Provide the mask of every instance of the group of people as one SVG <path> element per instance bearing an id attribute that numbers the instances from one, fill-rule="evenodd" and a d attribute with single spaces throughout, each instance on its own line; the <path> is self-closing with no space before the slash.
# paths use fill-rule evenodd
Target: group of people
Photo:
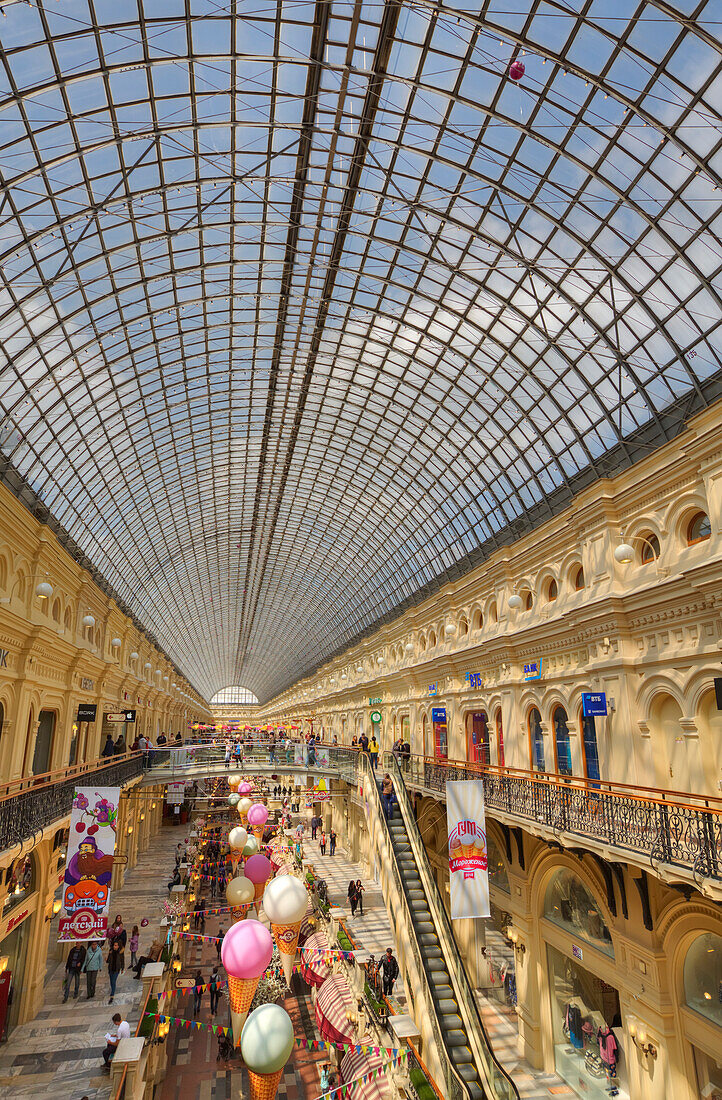
<path id="1" fill-rule="evenodd" d="M 109 732 L 101 753 L 101 757 L 107 757 L 124 754 L 128 751 L 125 735 L 122 731 L 115 741 Z M 142 733 L 136 736 L 130 747 L 132 751 L 140 751 L 148 755 L 150 759 L 154 747 L 151 738 Z M 157 737 L 157 747 L 161 748 L 170 744 L 175 746 L 182 744 L 182 734 L 178 732 L 173 740 L 162 733 Z"/>
<path id="2" fill-rule="evenodd" d="M 327 835 L 324 828 L 318 836 L 320 851 L 321 856 L 325 856 L 327 845 L 329 849 L 329 856 L 334 856 L 336 851 L 337 841 L 337 835 L 335 831 L 332 827 Z"/>
<path id="3" fill-rule="evenodd" d="M 103 968 L 103 941 L 91 941 L 87 947 L 82 943 L 74 944 L 67 957 L 63 982 L 63 1003 L 68 1001 L 72 986 L 74 999 L 78 997 L 81 973 L 86 975 L 87 1000 L 95 997 L 98 973 Z M 125 949 L 129 948 L 131 969 L 138 966 L 139 926 L 133 925 L 129 942 L 127 931 L 123 925 L 122 916 L 118 914 L 106 937 L 108 951 L 105 960 L 108 972 L 110 996 L 109 1003 L 113 1002 L 119 976 L 125 969 Z"/>
<path id="4" fill-rule="evenodd" d="M 373 770 L 377 769 L 380 746 L 374 733 L 370 738 L 363 732 L 358 739 L 354 737 L 351 743 L 351 748 L 356 748 L 369 755 L 370 762 Z"/>
<path id="5" fill-rule="evenodd" d="M 349 901 L 352 916 L 355 916 L 357 907 L 361 916 L 363 914 L 363 895 L 365 888 L 360 879 L 355 880 L 351 879 L 349 883 L 347 894 Z"/>

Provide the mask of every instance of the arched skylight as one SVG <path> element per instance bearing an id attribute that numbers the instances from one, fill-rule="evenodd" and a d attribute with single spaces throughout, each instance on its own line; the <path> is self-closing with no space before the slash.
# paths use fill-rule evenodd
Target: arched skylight
<path id="1" fill-rule="evenodd" d="M 627 465 L 677 434 L 689 415 L 720 395 L 722 305 L 719 238 L 722 57 L 717 9 L 705 3 L 555 0 L 449 5 L 372 0 L 255 0 L 228 8 L 214 0 L 62 0 L 5 3 L 0 28 L 0 153 L 3 177 L 0 249 L 0 464 L 16 491 L 41 503 L 206 697 L 238 679 L 265 700 L 389 617 L 566 505 L 578 489 Z M 509 79 L 512 59 L 527 69 L 519 83 Z"/>
<path id="2" fill-rule="evenodd" d="M 214 696 L 211 701 L 211 706 L 218 705 L 257 705 L 259 700 L 252 692 L 245 688 L 240 686 L 230 686 L 223 689 Z"/>

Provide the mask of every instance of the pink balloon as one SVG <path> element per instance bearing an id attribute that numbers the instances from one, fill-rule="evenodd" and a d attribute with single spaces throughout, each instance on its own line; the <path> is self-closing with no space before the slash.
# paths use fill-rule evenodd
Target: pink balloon
<path id="1" fill-rule="evenodd" d="M 516 82 L 522 79 L 525 73 L 525 66 L 523 62 L 519 60 L 514 60 L 509 67 L 509 75 L 512 80 Z"/>
<path id="2" fill-rule="evenodd" d="M 249 810 L 247 815 L 248 821 L 251 825 L 260 825 L 265 824 L 268 819 L 269 812 L 266 806 L 261 803 L 255 803 Z"/>
<path id="3" fill-rule="evenodd" d="M 241 979 L 248 979 L 260 977 L 270 962 L 273 951 L 273 938 L 268 929 L 258 921 L 250 919 L 233 924 L 224 937 L 221 952 L 221 960 L 228 974 Z"/>
<path id="4" fill-rule="evenodd" d="M 239 795 L 248 795 L 252 793 L 253 787 L 251 783 L 246 780 L 239 785 L 238 790 Z"/>
<path id="5" fill-rule="evenodd" d="M 266 882 L 270 877 L 272 872 L 271 864 L 267 857 L 259 853 L 250 857 L 246 862 L 245 867 L 245 875 L 253 884 Z"/>

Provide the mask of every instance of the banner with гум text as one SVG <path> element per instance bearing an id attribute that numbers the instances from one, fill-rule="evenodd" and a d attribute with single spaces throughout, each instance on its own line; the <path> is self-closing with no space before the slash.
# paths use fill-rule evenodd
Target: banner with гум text
<path id="1" fill-rule="evenodd" d="M 488 917 L 490 913 L 489 896 L 487 839 L 485 821 L 483 780 L 446 782 L 447 824 L 449 841 L 450 895 L 452 919 Z"/>
<path id="2" fill-rule="evenodd" d="M 76 789 L 72 809 L 58 938 L 60 942 L 74 942 L 88 940 L 103 940 L 107 934 L 111 879 L 115 852 L 117 810 L 121 787 L 83 787 Z"/>

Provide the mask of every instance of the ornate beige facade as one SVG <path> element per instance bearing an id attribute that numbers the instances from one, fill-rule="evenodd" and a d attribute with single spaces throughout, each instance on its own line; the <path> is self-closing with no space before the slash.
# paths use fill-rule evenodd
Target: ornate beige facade
<path id="1" fill-rule="evenodd" d="M 584 692 L 605 692 L 610 705 L 608 717 L 596 720 L 600 776 L 614 781 L 719 796 L 722 782 L 722 714 L 716 707 L 713 681 L 722 671 L 722 430 L 717 407 L 696 418 L 676 441 L 618 477 L 583 490 L 569 509 L 518 542 L 493 554 L 485 564 L 402 615 L 263 708 L 267 720 L 304 717 L 344 744 L 369 726 L 371 710 L 380 709 L 383 747 L 389 748 L 407 718 L 413 752 L 433 755 L 431 707 L 444 706 L 447 710 L 449 758 L 466 759 L 473 712 L 484 711 L 488 717 L 491 764 L 499 763 L 500 732 L 506 767 L 534 768 L 529 715 L 536 708 L 540 717 L 545 772 L 560 772 L 554 728 L 554 710 L 563 706 L 567 718 L 571 772 L 582 777 L 587 771 L 581 727 L 581 697 Z M 616 560 L 615 549 L 626 543 L 634 548 L 634 559 L 626 565 Z M 525 680 L 525 667 L 542 661 L 541 679 Z M 509 606 L 513 595 L 520 596 L 521 608 Z"/>

